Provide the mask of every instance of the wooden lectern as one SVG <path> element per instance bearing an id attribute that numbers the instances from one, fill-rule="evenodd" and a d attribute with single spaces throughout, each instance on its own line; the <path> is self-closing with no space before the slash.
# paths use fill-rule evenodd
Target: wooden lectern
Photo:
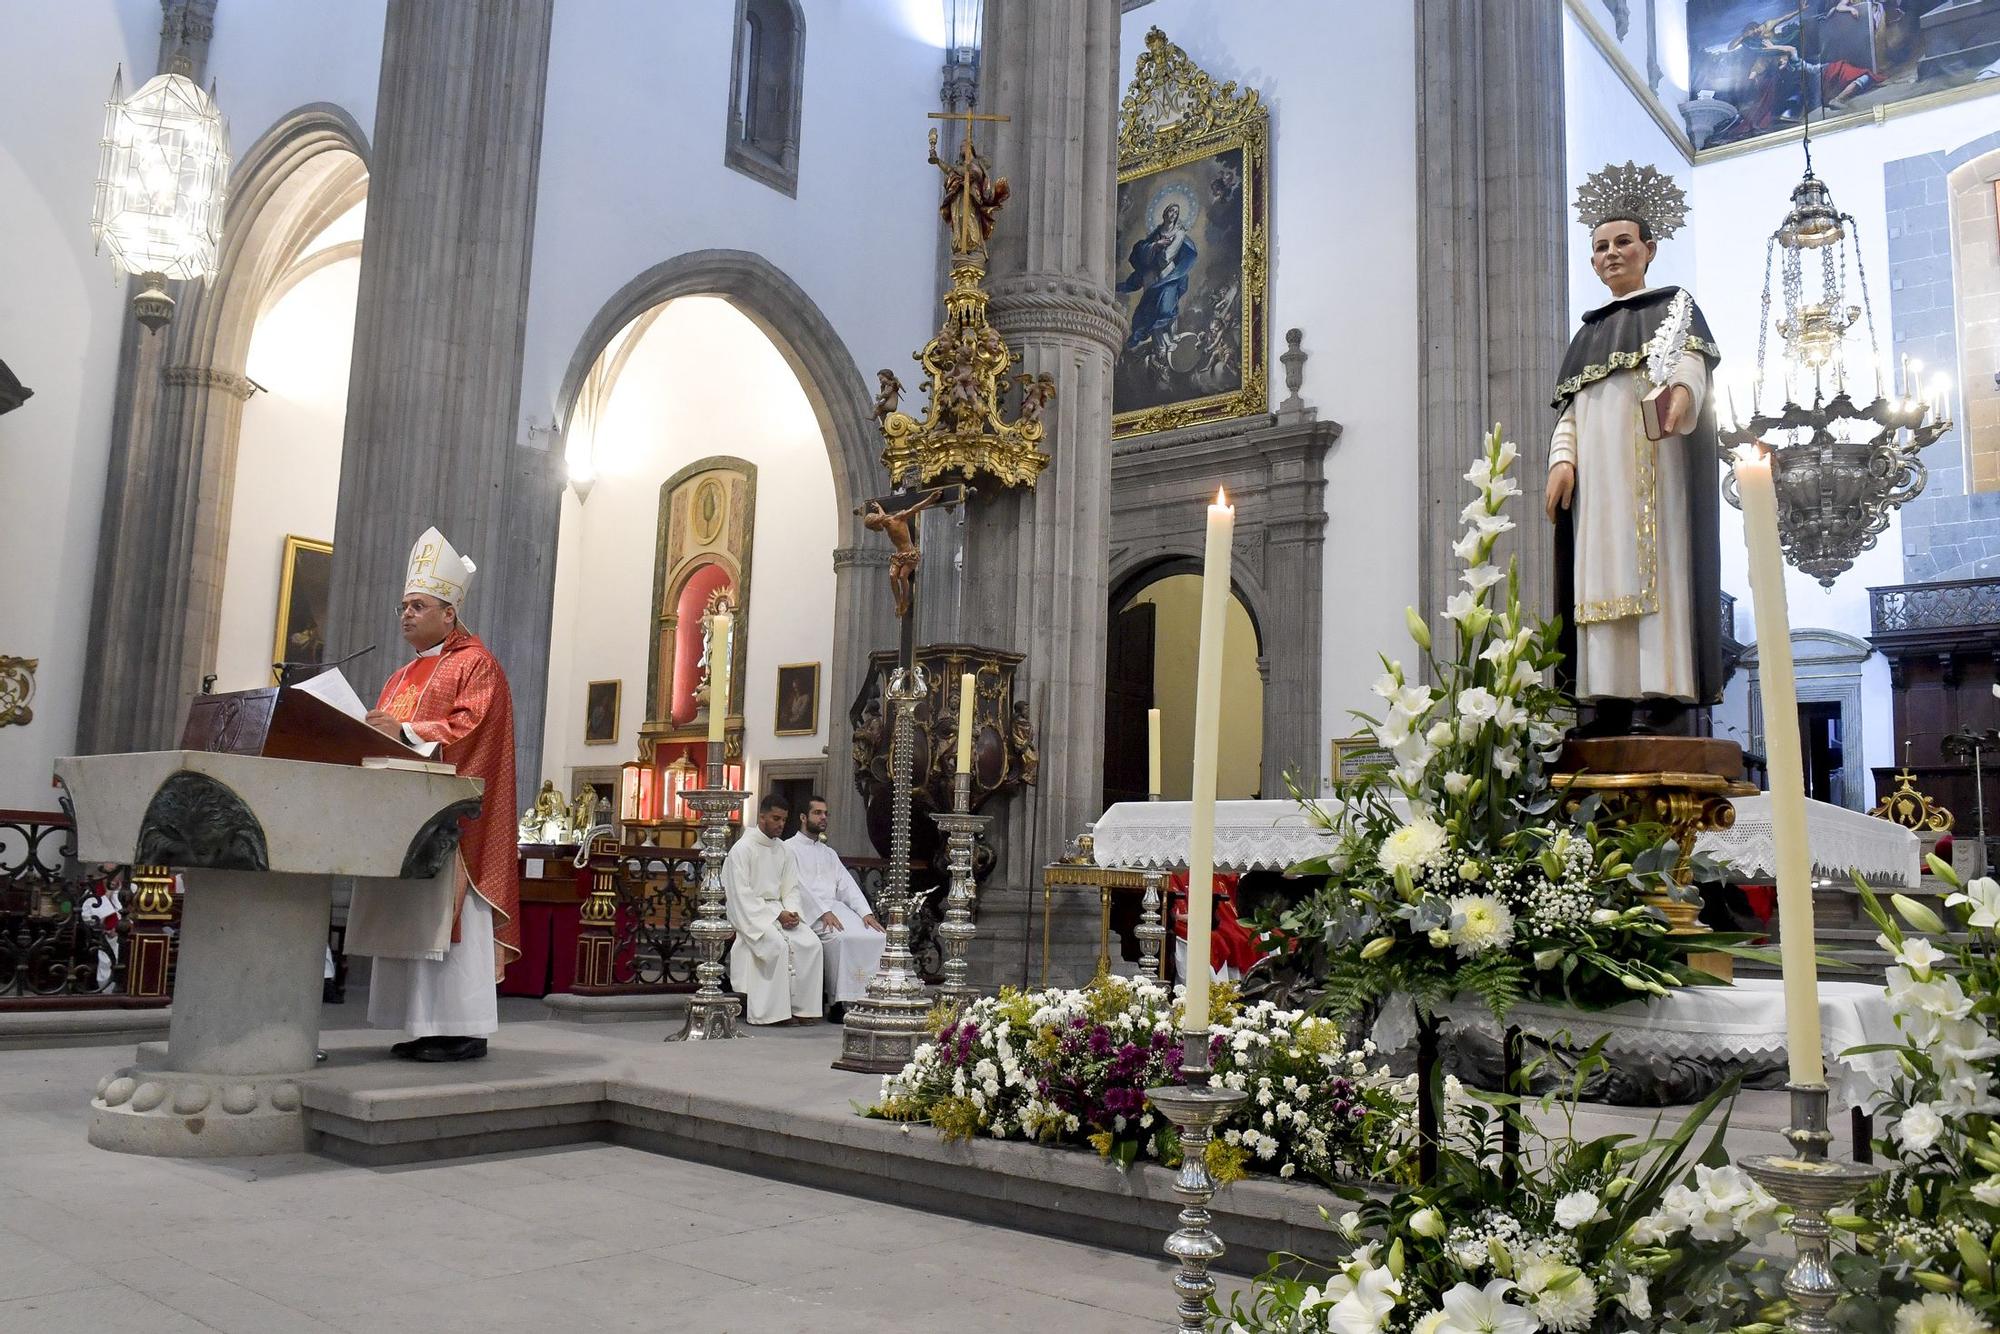
<path id="1" fill-rule="evenodd" d="M 305 691 L 287 685 L 235 692 L 197 695 L 192 699 L 180 744 L 180 749 L 332 764 L 359 765 L 371 757 L 423 761 L 424 755 Z"/>

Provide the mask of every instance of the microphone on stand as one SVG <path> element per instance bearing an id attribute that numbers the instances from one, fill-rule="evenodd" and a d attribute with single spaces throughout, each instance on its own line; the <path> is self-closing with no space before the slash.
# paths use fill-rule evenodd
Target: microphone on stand
<path id="1" fill-rule="evenodd" d="M 331 663 L 286 662 L 274 664 L 278 686 L 292 686 L 326 671 L 338 668 L 375 650 L 376 645 L 369 645 Z"/>

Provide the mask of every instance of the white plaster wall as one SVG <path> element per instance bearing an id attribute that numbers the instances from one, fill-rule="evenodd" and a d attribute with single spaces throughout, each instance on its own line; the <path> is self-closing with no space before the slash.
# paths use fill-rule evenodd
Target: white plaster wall
<path id="1" fill-rule="evenodd" d="M 36 395 L 0 421 L 0 494 L 8 497 L 8 517 L 0 526 L 0 569 L 5 571 L 6 591 L 0 594 L 0 655 L 39 659 L 32 723 L 0 729 L 0 808 L 55 810 L 50 784 L 53 760 L 73 749 L 112 405 L 109 389 L 127 316 L 124 285 L 93 252 L 89 224 L 105 98 L 115 65 L 151 66 L 160 20 L 156 0 L 124 0 L 120 3 L 80 4 L 8 24 L 0 48 L 0 204 L 0 357 Z"/>
<path id="2" fill-rule="evenodd" d="M 125 284 L 92 249 L 89 222 L 105 95 L 121 62 L 129 90 L 154 71 L 161 20 L 159 0 L 70 0 L 7 24 L 0 48 L 0 275 L 0 355 L 36 394 L 23 408 L 0 419 L 0 492 L 16 500 L 0 533 L 0 568 L 7 571 L 9 591 L 0 601 L 0 654 L 40 659 L 32 724 L 0 729 L 0 807 L 54 809 L 48 784 L 53 760 L 74 748 L 120 340 L 130 319 Z M 344 0 L 339 6 L 225 1 L 219 12 L 210 63 L 238 156 L 284 111 L 312 101 L 338 102 L 371 129 L 386 0 Z"/>
<path id="3" fill-rule="evenodd" d="M 1590 266 L 1590 233 L 1575 220 L 1574 193 L 1589 175 L 1612 163 L 1653 164 L 1693 194 L 1692 169 L 1572 13 L 1564 10 L 1564 76 L 1567 184 L 1564 197 L 1569 261 L 1569 292 L 1572 323 L 1607 299 L 1609 294 Z M 1694 240 L 1704 216 L 1697 212 L 1673 239 L 1662 242 L 1648 279 L 1695 288 L 1697 256 Z M 1639 20 L 1635 14 L 1633 37 L 1639 36 Z"/>
<path id="4" fill-rule="evenodd" d="M 250 689 L 270 684 L 284 538 L 289 535 L 332 541 L 360 264 L 356 259 L 339 261 L 304 278 L 258 320 L 247 355 L 247 376 L 266 388 L 245 404 L 237 459 L 215 670 L 218 690 Z"/>
<path id="5" fill-rule="evenodd" d="M 217 82 L 217 100 L 229 118 L 232 143 L 239 158 L 282 116 L 308 103 L 332 103 L 349 113 L 372 144 L 388 0 L 340 0 L 336 3 L 278 3 L 273 0 L 220 0 L 206 72 Z"/>
<path id="6" fill-rule="evenodd" d="M 521 410 L 525 422 L 545 426 L 558 415 L 561 378 L 590 320 L 613 294 L 638 274 L 675 255 L 714 247 L 754 251 L 788 274 L 826 315 L 853 355 L 872 397 L 875 367 L 908 367 L 911 353 L 934 332 L 937 170 L 926 163 L 927 113 L 936 109 L 942 53 L 936 44 L 934 6 L 866 0 L 805 0 L 804 92 L 797 200 L 723 165 L 734 5 L 727 0 L 665 5 L 649 0 L 592 0 L 555 6 L 542 146 Z"/>
<path id="7" fill-rule="evenodd" d="M 1304 330 L 1304 399 L 1345 428 L 1328 461 L 1322 728 L 1331 737 L 1353 732 L 1348 710 L 1367 708 L 1379 651 L 1405 651 L 1404 607 L 1417 600 L 1417 454 L 1418 368 L 1415 18 L 1411 0 L 1377 0 L 1369 4 L 1311 5 L 1260 0 L 1218 6 L 1205 0 L 1155 0 L 1125 16 L 1122 37 L 1123 81 L 1128 83 L 1148 27 L 1158 26 L 1210 74 L 1259 91 L 1272 109 L 1271 345 L 1282 352 L 1286 328 Z M 1272 360 L 1273 396 L 1284 395 L 1282 371 Z M 1330 73 L 1328 52 L 1354 53 Z"/>
<path id="8" fill-rule="evenodd" d="M 1748 413 L 1747 383 L 1754 371 L 1767 238 L 1787 209 L 1789 194 L 1804 170 L 1798 143 L 1702 164 L 1694 172 L 1698 282 L 1695 292 L 1723 351 L 1723 383 L 1735 382 L 1739 405 Z M 1891 346 L 1890 295 L 1883 168 L 1886 163 L 1930 151 L 1948 151 L 1993 129 L 1992 101 L 1980 99 L 1814 138 L 1814 168 L 1841 207 L 1854 215 L 1873 300 L 1876 334 L 1885 356 Z M 1903 583 L 1899 517 L 1828 591 L 1810 577 L 1787 568 L 1786 595 L 1792 626 L 1827 628 L 1865 638 L 1869 633 L 1868 587 Z M 1866 663 L 1863 682 L 1865 764 L 1872 768 L 1895 764 L 1892 699 L 1886 663 L 1878 656 Z M 1755 638 L 1739 513 L 1725 503 L 1722 510 L 1722 567 L 1724 587 L 1738 595 L 1742 638 Z M 1865 334 L 1850 335 L 1850 355 L 1865 361 Z M 1770 365 L 1777 366 L 1778 339 L 1771 335 Z M 1767 387 L 1767 405 L 1775 406 L 1775 387 Z"/>
<path id="9" fill-rule="evenodd" d="M 831 558 L 837 532 L 832 467 L 812 407 L 782 355 L 762 332 L 725 300 L 693 297 L 674 301 L 643 336 L 613 387 L 595 441 L 596 482 L 585 505 L 566 491 L 559 542 L 543 774 L 572 792 L 575 768 L 619 764 L 637 755 L 637 734 L 644 717 L 660 486 L 673 474 L 698 459 L 723 453 L 746 459 L 758 468 L 744 706 L 746 777 L 753 792 L 764 760 L 823 755 L 827 738 L 834 582 Z M 822 664 L 818 730 L 814 736 L 773 736 L 777 666 L 814 660 Z M 622 680 L 617 745 L 585 746 L 582 739 L 586 682 Z"/>

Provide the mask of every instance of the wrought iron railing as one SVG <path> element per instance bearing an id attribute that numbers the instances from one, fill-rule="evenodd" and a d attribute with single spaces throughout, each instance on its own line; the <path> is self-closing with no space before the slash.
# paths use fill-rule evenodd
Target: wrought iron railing
<path id="1" fill-rule="evenodd" d="M 128 898 L 129 868 L 80 867 L 73 858 L 72 820 L 63 813 L 0 810 L 0 1005 L 111 997 L 124 990 L 120 966 L 131 927 L 123 905 Z"/>
<path id="2" fill-rule="evenodd" d="M 1896 632 L 1978 627 L 2000 624 L 2000 579 L 1978 578 L 1927 583 L 1876 587 L 1869 589 L 1872 632 L 1877 635 Z"/>

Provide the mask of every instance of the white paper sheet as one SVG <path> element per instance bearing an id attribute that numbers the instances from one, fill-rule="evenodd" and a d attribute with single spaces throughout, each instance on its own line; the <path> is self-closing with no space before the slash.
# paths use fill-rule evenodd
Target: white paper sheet
<path id="1" fill-rule="evenodd" d="M 321 700 L 354 719 L 365 721 L 367 709 L 350 683 L 338 668 L 329 669 L 294 687 Z"/>

